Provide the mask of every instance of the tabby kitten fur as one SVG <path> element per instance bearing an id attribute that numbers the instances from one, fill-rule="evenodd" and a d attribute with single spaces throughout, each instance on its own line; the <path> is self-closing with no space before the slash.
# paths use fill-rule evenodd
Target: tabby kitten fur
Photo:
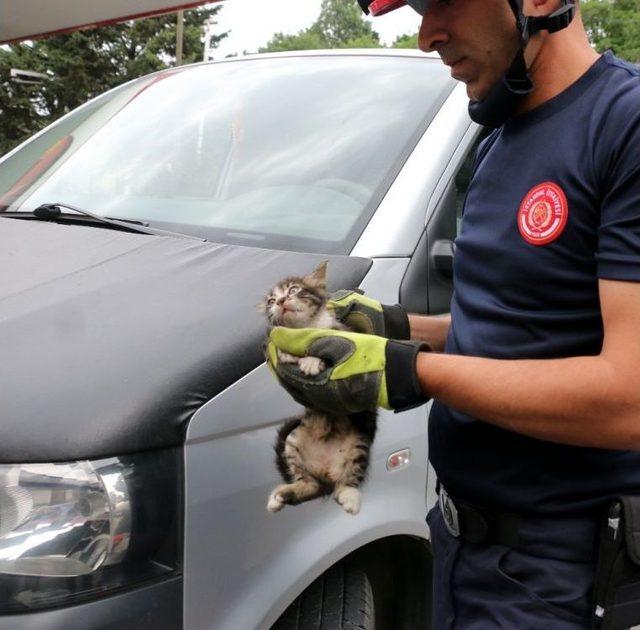
<path id="1" fill-rule="evenodd" d="M 276 513 L 288 504 L 293 505 L 331 494 L 346 512 L 354 515 L 359 512 L 361 504 L 360 486 L 366 477 L 370 450 L 376 431 L 376 410 L 355 414 L 328 414 L 322 411 L 307 408 L 301 416 L 288 419 L 279 429 L 275 446 L 276 465 L 286 483 L 277 486 L 270 494 L 266 509 Z M 302 277 L 289 277 L 278 283 L 265 298 L 259 309 L 266 314 L 269 326 L 282 326 L 298 328 L 309 327 L 348 330 L 327 307 L 326 278 L 327 262 L 323 262 L 311 273 Z M 316 375 L 325 368 L 323 361 L 316 357 L 298 357 L 277 351 L 279 361 L 298 364 L 301 371 L 309 375 Z"/>

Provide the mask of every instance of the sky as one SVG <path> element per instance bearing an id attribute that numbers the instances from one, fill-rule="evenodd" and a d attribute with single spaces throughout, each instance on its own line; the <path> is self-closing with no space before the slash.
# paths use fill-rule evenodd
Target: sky
<path id="1" fill-rule="evenodd" d="M 269 41 L 275 33 L 294 34 L 309 27 L 319 16 L 321 0 L 225 0 L 217 17 L 218 31 L 232 31 L 211 54 L 214 59 L 221 59 L 230 54 L 240 54 L 244 51 L 255 52 Z M 416 33 L 419 27 L 419 15 L 407 6 L 385 15 L 374 19 L 368 17 L 384 44 L 390 44 L 399 35 Z"/>

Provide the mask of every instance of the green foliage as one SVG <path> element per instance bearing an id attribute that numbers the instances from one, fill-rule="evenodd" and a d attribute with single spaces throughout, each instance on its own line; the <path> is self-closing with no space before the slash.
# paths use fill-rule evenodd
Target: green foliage
<path id="1" fill-rule="evenodd" d="M 348 48 L 380 48 L 381 45 L 378 39 L 366 35 L 362 35 L 346 42 L 346 44 L 341 47 Z"/>
<path id="2" fill-rule="evenodd" d="M 267 43 L 266 47 L 260 48 L 258 52 L 275 52 L 295 50 L 303 50 L 337 48 L 376 48 L 381 46 L 378 34 L 372 29 L 371 24 L 364 19 L 362 12 L 355 0 L 322 0 L 321 10 L 318 19 L 312 26 L 293 35 L 278 33 Z"/>
<path id="3" fill-rule="evenodd" d="M 258 52 L 278 52 L 300 50 L 308 50 L 323 49 L 329 47 L 321 32 L 317 29 L 312 27 L 308 29 L 301 31 L 294 35 L 290 35 L 277 32 L 264 48 L 260 48 Z"/>
<path id="4" fill-rule="evenodd" d="M 328 44 L 328 48 L 335 48 L 347 45 L 351 42 L 364 41 L 379 42 L 378 34 L 373 31 L 371 24 L 363 18 L 363 14 L 358 4 L 353 0 L 349 1 L 341 0 L 322 0 L 320 15 L 315 25 L 323 35 Z"/>
<path id="5" fill-rule="evenodd" d="M 122 83 L 157 70 L 175 65 L 176 29 L 176 13 L 152 18 L 75 32 L 70 34 L 0 48 L 0 155 L 65 113 L 103 92 Z M 184 12 L 183 63 L 201 61 L 203 54 L 203 24 L 210 16 L 215 16 L 220 7 L 211 9 L 196 9 Z M 46 74 L 51 78 L 34 85 L 21 84 L 10 80 L 10 68 L 34 71 Z M 212 37 L 212 48 L 228 34 L 224 33 Z"/>
<path id="6" fill-rule="evenodd" d="M 583 0 L 581 4 L 583 19 L 590 39 L 600 53 L 610 48 L 617 56 L 636 63 L 640 62 L 640 0 Z"/>
<path id="7" fill-rule="evenodd" d="M 413 35 L 406 34 L 399 36 L 395 40 L 392 45 L 393 48 L 414 49 L 418 49 L 418 32 Z"/>

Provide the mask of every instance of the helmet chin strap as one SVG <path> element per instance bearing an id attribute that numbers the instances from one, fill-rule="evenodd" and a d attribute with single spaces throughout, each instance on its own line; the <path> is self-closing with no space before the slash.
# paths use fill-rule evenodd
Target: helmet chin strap
<path id="1" fill-rule="evenodd" d="M 548 16 L 537 17 L 525 16 L 523 12 L 523 0 L 508 0 L 515 16 L 520 39 L 520 46 L 510 67 L 497 83 L 491 87 L 486 97 L 481 101 L 471 101 L 469 105 L 469 114 L 473 121 L 484 126 L 495 128 L 502 126 L 513 114 L 524 97 L 532 92 L 535 87 L 528 73 L 524 56 L 524 52 L 531 37 L 539 32 L 544 31 L 555 33 L 569 26 L 575 14 L 575 4 L 570 0 L 563 0 L 563 6 Z"/>

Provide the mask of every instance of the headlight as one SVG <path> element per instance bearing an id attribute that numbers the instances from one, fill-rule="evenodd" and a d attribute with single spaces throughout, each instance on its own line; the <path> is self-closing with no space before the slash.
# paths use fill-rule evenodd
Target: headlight
<path id="1" fill-rule="evenodd" d="M 120 589 L 179 571 L 178 517 L 181 480 L 178 451 L 164 451 L 102 460 L 44 464 L 0 465 L 0 613 L 24 611 L 30 609 L 68 604 L 113 590 Z"/>

